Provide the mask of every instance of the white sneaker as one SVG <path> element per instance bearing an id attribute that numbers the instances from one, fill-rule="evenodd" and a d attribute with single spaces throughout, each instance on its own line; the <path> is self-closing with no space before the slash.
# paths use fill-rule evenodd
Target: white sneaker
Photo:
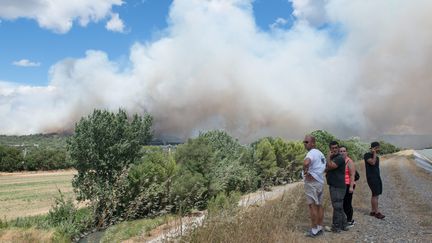
<path id="1" fill-rule="evenodd" d="M 354 220 L 346 222 L 348 223 L 347 226 L 349 228 L 353 227 L 356 223 Z"/>

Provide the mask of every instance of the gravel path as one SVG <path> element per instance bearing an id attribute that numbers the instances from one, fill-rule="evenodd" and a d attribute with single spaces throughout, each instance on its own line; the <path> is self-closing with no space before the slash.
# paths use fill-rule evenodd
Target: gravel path
<path id="1" fill-rule="evenodd" d="M 330 242 L 335 241 L 376 242 L 432 242 L 432 180 L 431 175 L 421 171 L 416 166 L 414 161 L 404 156 L 399 156 L 395 155 L 382 160 L 381 165 L 381 174 L 383 182 L 383 193 L 379 199 L 380 211 L 387 217 L 383 220 L 377 219 L 368 215 L 370 208 L 370 192 L 365 180 L 365 176 L 362 177 L 358 184 L 354 197 L 354 218 L 357 223 L 350 231 L 339 234 L 326 233 L 322 240 Z M 359 164 L 362 175 L 364 175 L 364 163 Z"/>
<path id="2" fill-rule="evenodd" d="M 399 171 L 403 180 L 406 184 L 407 189 L 411 191 L 415 191 L 416 194 L 421 198 L 423 202 L 427 204 L 432 208 L 432 187 L 431 183 L 432 179 L 432 173 L 423 169 L 418 167 L 411 161 L 403 157 L 398 157 L 395 161 L 399 167 Z"/>

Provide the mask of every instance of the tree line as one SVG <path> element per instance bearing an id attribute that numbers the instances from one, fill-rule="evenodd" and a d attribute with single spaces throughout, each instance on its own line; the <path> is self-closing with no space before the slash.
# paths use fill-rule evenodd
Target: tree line
<path id="1" fill-rule="evenodd" d="M 0 171 L 6 172 L 25 171 L 53 170 L 66 169 L 74 167 L 71 161 L 65 148 L 32 148 L 30 149 L 11 146 L 0 145 Z"/>

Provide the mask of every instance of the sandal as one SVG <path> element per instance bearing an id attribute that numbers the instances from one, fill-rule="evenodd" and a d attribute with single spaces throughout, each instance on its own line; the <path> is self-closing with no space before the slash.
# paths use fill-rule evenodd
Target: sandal
<path id="1" fill-rule="evenodd" d="M 379 212 L 377 213 L 375 213 L 375 217 L 379 219 L 384 219 L 385 217 L 385 215 L 384 215 Z"/>

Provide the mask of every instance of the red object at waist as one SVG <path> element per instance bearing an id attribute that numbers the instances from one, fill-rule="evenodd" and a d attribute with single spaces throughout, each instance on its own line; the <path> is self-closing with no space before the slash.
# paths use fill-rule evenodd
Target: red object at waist
<path id="1" fill-rule="evenodd" d="M 348 157 L 346 157 L 345 162 L 345 183 L 346 185 L 350 185 L 350 175 L 348 163 L 351 159 Z"/>

